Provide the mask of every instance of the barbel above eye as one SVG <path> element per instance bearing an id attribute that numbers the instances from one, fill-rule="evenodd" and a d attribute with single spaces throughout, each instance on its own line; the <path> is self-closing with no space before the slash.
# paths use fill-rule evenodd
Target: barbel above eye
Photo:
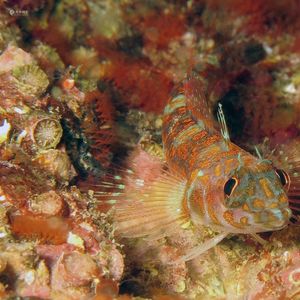
<path id="1" fill-rule="evenodd" d="M 231 195 L 238 184 L 238 179 L 236 177 L 232 177 L 228 180 L 227 181 L 224 186 L 224 193 L 228 196 L 230 196 Z"/>
<path id="2" fill-rule="evenodd" d="M 282 186 L 287 187 L 289 187 L 290 183 L 290 178 L 289 176 L 284 170 L 280 169 L 275 169 L 275 172 L 279 179 L 282 185 Z"/>

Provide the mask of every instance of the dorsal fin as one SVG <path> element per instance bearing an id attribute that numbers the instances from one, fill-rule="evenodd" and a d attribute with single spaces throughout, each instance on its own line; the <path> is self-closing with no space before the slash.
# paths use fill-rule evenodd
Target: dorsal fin
<path id="1" fill-rule="evenodd" d="M 188 221 L 188 215 L 183 206 L 184 197 L 186 185 L 186 181 L 180 179 L 166 171 L 146 186 L 140 185 L 133 189 L 125 191 L 122 198 L 115 205 L 115 221 L 117 233 L 124 237 L 146 237 L 149 239 L 155 239 L 169 235 L 181 225 Z"/>
<path id="2" fill-rule="evenodd" d="M 228 129 L 226 122 L 221 103 L 218 104 L 217 118 L 219 123 L 221 135 L 222 135 L 224 140 L 227 147 L 227 150 L 229 150 L 230 137 Z"/>

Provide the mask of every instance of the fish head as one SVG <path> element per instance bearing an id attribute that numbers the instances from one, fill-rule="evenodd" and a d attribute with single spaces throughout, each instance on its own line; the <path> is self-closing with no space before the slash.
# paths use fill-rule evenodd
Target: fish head
<path id="1" fill-rule="evenodd" d="M 286 226 L 291 216 L 291 211 L 288 202 L 287 192 L 289 185 L 289 176 L 284 170 L 275 169 L 270 161 L 254 159 L 248 164 L 246 163 L 234 169 L 225 176 L 223 176 L 223 181 L 219 188 L 223 187 L 223 219 L 227 221 L 229 229 L 236 229 L 235 231 L 252 233 L 259 232 L 278 230 Z"/>

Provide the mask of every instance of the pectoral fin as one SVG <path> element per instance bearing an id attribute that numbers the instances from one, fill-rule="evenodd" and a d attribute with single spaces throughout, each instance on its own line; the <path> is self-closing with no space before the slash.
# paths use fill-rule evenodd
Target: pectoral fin
<path id="1" fill-rule="evenodd" d="M 131 238 L 144 237 L 148 239 L 156 239 L 172 234 L 180 225 L 189 221 L 189 214 L 184 204 L 184 198 L 186 186 L 186 180 L 178 175 L 168 171 L 166 165 L 161 160 L 152 157 L 144 151 L 140 150 L 133 153 L 130 158 L 128 164 L 130 168 L 121 170 L 115 170 L 114 175 L 106 175 L 107 178 L 89 188 L 94 190 L 94 195 L 99 201 L 100 206 L 106 203 L 112 206 L 113 218 L 116 234 L 122 237 Z"/>
<path id="2" fill-rule="evenodd" d="M 116 232 L 125 237 L 146 237 L 149 239 L 157 239 L 171 234 L 182 224 L 188 221 L 188 216 L 183 206 L 184 195 L 186 182 L 166 172 L 150 183 L 145 188 L 139 187 L 125 191 L 123 199 L 115 203 L 115 214 L 114 218 L 116 227 Z"/>

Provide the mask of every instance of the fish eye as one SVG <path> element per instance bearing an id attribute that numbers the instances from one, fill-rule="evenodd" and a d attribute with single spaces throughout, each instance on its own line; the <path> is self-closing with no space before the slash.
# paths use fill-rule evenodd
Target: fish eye
<path id="1" fill-rule="evenodd" d="M 228 180 L 227 181 L 224 186 L 224 193 L 228 196 L 230 196 L 231 195 L 238 184 L 238 179 L 234 177 L 232 177 Z"/>
<path id="2" fill-rule="evenodd" d="M 285 187 L 290 185 L 290 178 L 289 176 L 284 170 L 280 169 L 275 169 L 275 172 L 279 179 L 282 185 L 283 186 Z"/>

